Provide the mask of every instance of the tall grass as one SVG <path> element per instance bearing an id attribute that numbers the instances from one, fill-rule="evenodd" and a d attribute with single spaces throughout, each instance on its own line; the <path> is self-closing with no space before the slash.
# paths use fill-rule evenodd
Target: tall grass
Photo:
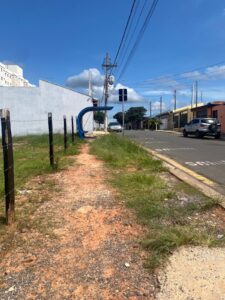
<path id="1" fill-rule="evenodd" d="M 15 185 L 16 193 L 19 189 L 23 189 L 24 185 L 29 181 L 29 179 L 35 176 L 49 173 L 53 172 L 57 169 L 61 169 L 68 165 L 71 161 L 70 156 L 78 153 L 79 147 L 82 142 L 79 138 L 76 138 L 74 145 L 68 143 L 69 145 L 68 150 L 64 152 L 63 135 L 59 134 L 54 134 L 54 151 L 56 164 L 55 168 L 52 168 L 49 163 L 49 150 L 48 135 L 33 135 L 13 138 L 14 148 L 14 163 Z M 4 214 L 4 187 L 3 164 L 3 158 L 0 161 L 0 219 Z"/>
<path id="2" fill-rule="evenodd" d="M 91 152 L 100 158 L 105 161 L 106 165 L 110 167 L 112 175 L 109 182 L 118 190 L 120 197 L 125 202 L 127 207 L 133 210 L 137 216 L 137 220 L 148 228 L 148 235 L 140 242 L 150 253 L 149 258 L 146 264 L 149 268 L 155 268 L 165 261 L 169 254 L 182 245 L 206 245 L 211 246 L 225 243 L 224 238 L 218 242 L 216 235 L 217 229 L 213 226 L 203 224 L 200 221 L 193 224 L 191 220 L 193 215 L 213 208 L 217 203 L 213 200 L 203 195 L 187 185 L 183 184 L 179 184 L 170 188 L 160 176 L 161 171 L 169 176 L 161 161 L 156 160 L 138 145 L 117 135 L 108 135 L 97 139 L 91 146 Z M 178 200 L 177 193 L 180 193 L 190 200 L 183 204 Z"/>

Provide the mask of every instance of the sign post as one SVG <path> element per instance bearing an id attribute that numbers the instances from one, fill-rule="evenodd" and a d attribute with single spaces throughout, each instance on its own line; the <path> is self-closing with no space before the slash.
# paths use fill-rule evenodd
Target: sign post
<path id="1" fill-rule="evenodd" d="M 119 89 L 119 101 L 122 102 L 122 124 L 123 129 L 122 131 L 124 137 L 124 133 L 125 119 L 124 104 L 124 101 L 127 101 L 127 89 Z"/>

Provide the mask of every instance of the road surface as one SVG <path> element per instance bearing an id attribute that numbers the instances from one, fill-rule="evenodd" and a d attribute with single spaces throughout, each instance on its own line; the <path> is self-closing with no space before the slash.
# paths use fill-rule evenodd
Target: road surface
<path id="1" fill-rule="evenodd" d="M 189 137 L 185 138 L 182 136 L 177 134 L 159 131 L 132 131 L 125 131 L 125 136 L 137 141 L 146 147 L 156 151 L 178 162 L 188 168 L 208 178 L 225 187 L 225 140 L 216 140 L 210 137 L 208 138 L 198 139 L 194 137 Z"/>

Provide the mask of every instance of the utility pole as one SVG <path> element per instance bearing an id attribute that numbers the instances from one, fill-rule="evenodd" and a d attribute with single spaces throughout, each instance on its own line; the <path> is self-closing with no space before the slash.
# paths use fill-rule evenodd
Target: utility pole
<path id="1" fill-rule="evenodd" d="M 104 63 L 102 65 L 103 68 L 105 68 L 105 76 L 104 89 L 104 93 L 105 105 L 106 107 L 108 103 L 109 91 L 108 92 L 109 85 L 109 70 L 110 70 L 118 65 L 114 64 L 111 64 L 111 61 L 108 53 L 106 53 L 106 58 L 105 56 Z M 107 111 L 105 111 L 104 122 L 104 131 L 107 132 L 107 122 L 108 124 L 107 115 Z"/>
<path id="2" fill-rule="evenodd" d="M 176 89 L 174 91 L 174 110 L 176 110 L 177 99 L 176 96 L 177 96 Z"/>
<path id="3" fill-rule="evenodd" d="M 195 100 L 196 104 L 195 102 L 197 108 L 198 104 L 198 82 L 196 79 L 196 100 L 195 98 L 196 102 Z"/>
<path id="4" fill-rule="evenodd" d="M 150 120 L 152 116 L 152 103 L 150 100 L 149 105 L 149 118 L 148 125 L 148 129 L 150 129 Z"/>
<path id="5" fill-rule="evenodd" d="M 160 115 L 162 114 L 162 95 L 160 98 Z M 161 117 L 162 116 L 160 116 L 160 117 Z"/>
<path id="6" fill-rule="evenodd" d="M 191 103 L 191 107 L 193 107 L 194 103 L 194 82 L 192 85 L 192 96 Z"/>
<path id="7" fill-rule="evenodd" d="M 92 104 L 93 106 L 93 97 L 92 82 L 92 74 L 90 69 L 89 72 L 89 78 L 88 93 Z M 95 112 L 93 112 L 92 123 L 92 127 L 94 131 L 94 116 Z"/>

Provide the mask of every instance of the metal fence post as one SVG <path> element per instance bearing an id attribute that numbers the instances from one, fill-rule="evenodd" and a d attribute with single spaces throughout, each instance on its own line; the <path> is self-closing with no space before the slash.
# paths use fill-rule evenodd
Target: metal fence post
<path id="1" fill-rule="evenodd" d="M 50 165 L 53 166 L 54 166 L 54 154 L 53 137 L 53 128 L 52 117 L 52 113 L 48 113 L 48 120 L 49 136 L 49 153 Z"/>
<path id="2" fill-rule="evenodd" d="M 75 137 L 74 132 L 74 119 L 72 115 L 71 118 L 71 125 L 72 129 L 71 134 L 72 143 L 74 143 L 74 135 Z"/>
<path id="3" fill-rule="evenodd" d="M 3 158 L 4 160 L 4 169 L 5 191 L 5 206 L 6 220 L 6 224 L 8 225 L 12 224 L 15 220 L 15 198 L 14 175 L 14 171 L 13 148 L 13 144 L 11 130 L 10 116 L 10 112 L 8 110 L 4 111 L 1 117 L 2 135 Z"/>
<path id="4" fill-rule="evenodd" d="M 66 116 L 63 117 L 64 123 L 64 150 L 68 149 L 67 148 L 67 123 Z"/>

